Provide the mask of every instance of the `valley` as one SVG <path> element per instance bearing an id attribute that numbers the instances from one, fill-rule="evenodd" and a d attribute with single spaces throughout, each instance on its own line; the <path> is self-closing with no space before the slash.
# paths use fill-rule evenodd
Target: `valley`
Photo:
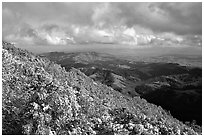
<path id="1" fill-rule="evenodd" d="M 9 135 L 202 135 L 202 28 L 202 2 L 127 2 L 114 2 L 110 1 L 98 2 L 46 2 L 42 1 L 36 2 L 9 2 L 3 1 L 2 6 L 2 57 L 1 61 L 2 71 L 1 89 L 2 93 L 2 135 Z"/>
<path id="2" fill-rule="evenodd" d="M 78 69 L 94 80 L 111 87 L 117 91 L 125 95 L 132 97 L 139 96 L 154 104 L 161 106 L 168 111 L 175 117 L 184 122 L 196 120 L 197 124 L 201 125 L 202 119 L 202 69 L 198 66 L 194 65 L 190 65 L 186 66 L 183 62 L 183 64 L 178 61 L 186 59 L 185 61 L 189 64 L 193 64 L 191 56 L 189 57 L 190 59 L 188 60 L 187 56 L 172 56 L 175 58 L 168 58 L 168 56 L 164 56 L 162 61 L 160 57 L 149 58 L 149 60 L 135 60 L 127 58 L 118 57 L 107 53 L 85 52 L 63 53 L 65 52 L 51 52 L 42 54 L 39 56 L 46 57 L 56 63 L 61 65 L 63 67 L 68 71 L 73 67 Z M 177 59 L 178 63 L 171 63 L 176 61 Z M 192 57 L 196 60 L 195 56 Z"/>

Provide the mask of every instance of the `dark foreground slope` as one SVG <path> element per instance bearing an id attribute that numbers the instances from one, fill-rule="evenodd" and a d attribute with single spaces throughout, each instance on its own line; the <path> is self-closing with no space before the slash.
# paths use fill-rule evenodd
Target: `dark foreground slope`
<path id="1" fill-rule="evenodd" d="M 95 82 L 78 70 L 74 68 L 67 72 L 58 65 L 53 63 L 46 59 L 37 57 L 32 54 L 22 50 L 11 46 L 7 43 L 3 42 L 2 57 L 2 133 L 5 134 L 84 134 L 198 134 L 193 129 L 180 122 L 169 115 L 161 108 L 147 102 L 145 100 L 138 97 L 131 98 L 127 97 L 107 86 Z"/>
<path id="2" fill-rule="evenodd" d="M 172 115 L 180 120 L 185 121 L 193 121 L 200 125 L 202 125 L 202 79 L 200 69 L 196 70 L 195 68 L 192 74 L 187 74 L 173 75 L 157 77 L 149 80 L 142 84 L 135 87 L 135 91 L 140 94 L 141 97 L 146 99 L 148 102 L 156 104 L 161 106 L 167 110 L 169 110 Z M 198 72 L 198 76 L 196 76 L 196 71 Z"/>

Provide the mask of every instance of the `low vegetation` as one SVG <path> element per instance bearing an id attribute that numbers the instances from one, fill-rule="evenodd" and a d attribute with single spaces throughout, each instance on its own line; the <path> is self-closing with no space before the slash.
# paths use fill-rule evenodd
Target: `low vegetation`
<path id="1" fill-rule="evenodd" d="M 78 70 L 73 68 L 68 72 L 63 68 L 45 58 L 38 57 L 24 50 L 19 49 L 6 42 L 3 42 L 2 57 L 2 133 L 5 135 L 18 135 L 22 134 L 29 135 L 79 135 L 102 134 L 118 134 L 122 135 L 129 134 L 176 134 L 180 135 L 191 134 L 199 134 L 189 126 L 175 119 L 160 107 L 149 103 L 145 100 L 138 97 L 131 98 L 123 95 L 109 87 L 93 80 Z"/>

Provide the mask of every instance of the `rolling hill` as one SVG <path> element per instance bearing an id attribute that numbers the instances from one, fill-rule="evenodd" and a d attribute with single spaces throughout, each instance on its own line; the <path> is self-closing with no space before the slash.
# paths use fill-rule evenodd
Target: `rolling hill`
<path id="1" fill-rule="evenodd" d="M 79 52 L 73 53 L 55 52 L 51 52 L 40 55 L 46 57 L 55 62 L 63 67 L 68 71 L 73 67 L 74 67 L 80 70 L 95 81 L 99 82 L 106 85 L 123 94 L 132 97 L 139 96 L 154 104 L 161 106 L 168 111 L 175 117 L 184 122 L 191 122 L 196 120 L 197 124 L 202 125 L 202 69 L 198 67 L 189 66 L 181 65 L 177 63 L 168 63 L 168 61 L 153 61 L 149 62 L 129 60 L 125 58 L 117 57 L 110 54 L 91 52 Z"/>
<path id="2" fill-rule="evenodd" d="M 88 77 L 78 69 L 72 68 L 67 71 L 59 65 L 52 62 L 45 58 L 37 56 L 27 51 L 16 48 L 7 42 L 3 42 L 2 57 L 2 134 L 19 135 L 23 134 L 28 135 L 75 135 L 106 134 L 110 135 L 113 134 L 157 134 L 199 134 L 196 130 L 199 126 L 193 127 L 189 127 L 173 117 L 160 107 L 147 102 L 146 100 L 139 97 L 129 97 L 122 94 L 107 86 L 95 81 Z"/>

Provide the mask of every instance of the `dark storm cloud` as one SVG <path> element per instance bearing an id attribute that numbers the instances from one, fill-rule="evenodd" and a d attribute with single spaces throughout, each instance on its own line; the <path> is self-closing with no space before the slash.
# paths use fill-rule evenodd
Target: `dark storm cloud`
<path id="1" fill-rule="evenodd" d="M 82 24 L 90 24 L 91 22 L 91 18 L 93 7 L 96 4 L 92 3 L 44 3 L 34 3 L 28 2 L 30 3 L 3 3 L 3 10 L 6 9 L 10 10 L 10 12 L 17 13 L 23 16 L 23 20 L 32 24 L 36 24 L 37 23 L 38 25 L 45 22 L 49 22 L 63 24 L 69 23 Z"/>
<path id="2" fill-rule="evenodd" d="M 202 3 L 135 3 L 137 4 L 131 3 L 126 4 L 120 3 L 114 3 L 114 6 L 122 10 L 120 17 L 126 20 L 126 24 L 130 26 L 137 24 L 153 29 L 154 31 L 169 32 L 174 32 L 180 34 L 201 34 L 202 30 Z"/>
<path id="3" fill-rule="evenodd" d="M 183 34 L 189 33 L 200 34 L 202 33 L 202 3 L 161 3 L 157 5 L 159 8 L 165 10 L 171 19 L 172 25 L 170 25 L 169 30 L 171 29 L 175 31 L 176 32 Z"/>

